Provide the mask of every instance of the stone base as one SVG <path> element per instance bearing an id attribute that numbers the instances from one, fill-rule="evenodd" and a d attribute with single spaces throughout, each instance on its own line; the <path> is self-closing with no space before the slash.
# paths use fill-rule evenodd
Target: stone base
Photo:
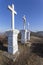
<path id="1" fill-rule="evenodd" d="M 30 39 L 30 31 L 28 29 L 27 34 L 27 41 L 31 40 Z"/>
<path id="2" fill-rule="evenodd" d="M 23 44 L 27 42 L 27 30 L 21 30 L 21 43 L 23 43 Z"/>
<path id="3" fill-rule="evenodd" d="M 18 45 L 14 47 L 12 46 L 8 46 L 8 52 L 12 54 L 15 54 L 18 50 Z"/>
<path id="4" fill-rule="evenodd" d="M 6 33 L 8 37 L 8 52 L 12 54 L 15 54 L 18 50 L 18 35 L 19 31 L 15 29 L 16 30 L 10 30 L 6 32 Z"/>
<path id="5" fill-rule="evenodd" d="M 21 43 L 23 44 L 27 43 L 30 39 L 30 31 L 28 30 L 23 30 L 19 31 L 21 32 Z"/>

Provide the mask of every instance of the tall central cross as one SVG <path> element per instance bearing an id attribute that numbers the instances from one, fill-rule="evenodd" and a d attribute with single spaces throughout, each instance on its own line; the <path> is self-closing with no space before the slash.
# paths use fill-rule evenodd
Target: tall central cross
<path id="1" fill-rule="evenodd" d="M 12 8 L 9 4 L 8 7 L 12 12 L 12 22 L 11 27 L 12 25 L 12 30 L 14 30 L 14 15 L 17 14 L 15 10 L 14 9 L 14 4 L 12 4 Z"/>
<path id="2" fill-rule="evenodd" d="M 26 27 L 26 16 L 24 14 L 23 18 L 24 26 L 24 31 Z"/>

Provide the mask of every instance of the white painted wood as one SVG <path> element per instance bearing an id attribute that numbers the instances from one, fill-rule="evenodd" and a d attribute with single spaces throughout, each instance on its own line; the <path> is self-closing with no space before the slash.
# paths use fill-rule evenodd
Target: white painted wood
<path id="1" fill-rule="evenodd" d="M 12 29 L 13 31 L 15 27 L 14 26 L 14 15 L 17 14 L 15 10 L 14 9 L 14 4 L 12 4 L 12 8 L 9 4 L 8 7 L 12 12 L 12 22 L 11 27 L 12 25 Z"/>
<path id="2" fill-rule="evenodd" d="M 23 19 L 23 28 L 25 31 L 26 27 L 26 16 L 24 14 Z"/>

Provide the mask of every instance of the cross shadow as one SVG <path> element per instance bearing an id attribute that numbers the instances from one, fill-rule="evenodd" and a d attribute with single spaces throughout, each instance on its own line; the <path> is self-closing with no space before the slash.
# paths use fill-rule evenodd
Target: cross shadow
<path id="1" fill-rule="evenodd" d="M 31 50 L 32 52 L 37 54 L 38 56 L 43 57 L 43 43 L 33 43 L 31 47 Z"/>
<path id="2" fill-rule="evenodd" d="M 0 50 L 4 51 L 8 51 L 6 46 L 3 46 L 3 42 L 1 40 L 0 42 Z"/>

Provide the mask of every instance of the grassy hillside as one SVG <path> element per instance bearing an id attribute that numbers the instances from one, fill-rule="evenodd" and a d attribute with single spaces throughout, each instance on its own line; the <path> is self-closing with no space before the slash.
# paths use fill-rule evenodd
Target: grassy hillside
<path id="1" fill-rule="evenodd" d="M 15 62 L 11 59 L 8 58 L 3 55 L 5 51 L 6 53 L 7 51 L 7 46 L 8 48 L 7 44 L 8 45 L 7 41 L 7 37 L 5 36 L 0 36 L 0 65 L 43 65 L 43 37 L 39 36 L 35 33 L 32 32 L 31 34 L 31 38 L 30 43 L 28 43 L 24 45 L 21 44 L 21 42 L 18 42 L 19 49 L 19 53 L 20 53 L 17 58 Z M 29 48 L 29 44 L 31 43 L 31 46 Z M 20 33 L 19 35 L 19 40 L 20 38 Z"/>
<path id="2" fill-rule="evenodd" d="M 34 36 L 43 38 L 43 31 L 38 31 L 40 32 L 31 32 L 31 36 Z"/>
<path id="3" fill-rule="evenodd" d="M 29 47 L 25 45 L 20 45 L 19 43 L 19 51 L 20 53 L 15 62 L 14 62 L 10 59 L 4 56 L 3 55 L 4 52 L 2 52 L 4 51 L 0 52 L 0 65 L 38 65 L 39 64 L 40 65 L 40 61 L 39 58 L 40 60 L 39 56 L 30 51 L 30 48 Z"/>

